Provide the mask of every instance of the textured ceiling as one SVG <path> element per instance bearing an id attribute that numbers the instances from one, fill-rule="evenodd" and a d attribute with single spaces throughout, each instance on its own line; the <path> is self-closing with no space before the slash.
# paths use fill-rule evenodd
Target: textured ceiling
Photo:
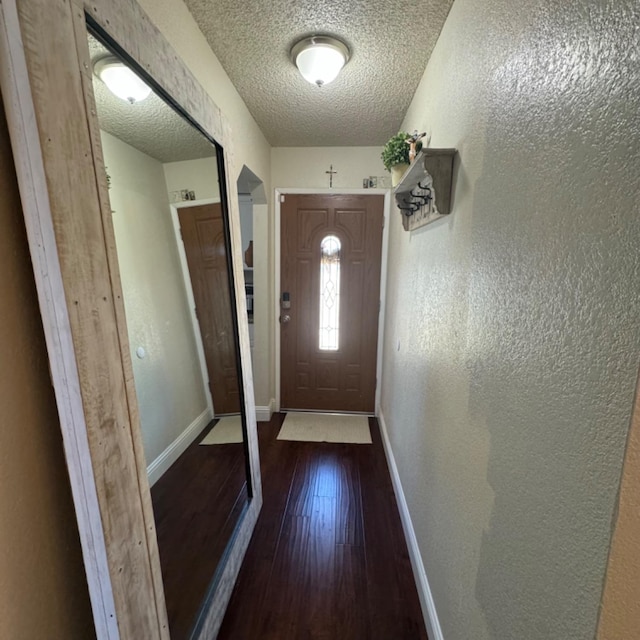
<path id="1" fill-rule="evenodd" d="M 272 0 L 265 2 L 250 0 L 184 0 L 218 58 L 268 140 L 274 146 L 335 146 L 380 145 L 397 132 L 447 16 L 453 0 Z M 334 82 L 322 88 L 315 87 L 303 79 L 289 58 L 290 47 L 299 39 L 310 34 L 334 35 L 343 40 L 351 49 L 351 59 Z"/>
<path id="2" fill-rule="evenodd" d="M 102 81 L 93 75 L 93 85 L 100 128 L 162 163 L 215 156 L 215 147 L 166 103 L 154 93 L 144 100 L 132 105 L 113 95 Z M 89 48 L 92 61 L 111 53 L 108 49 L 94 38 L 89 35 Z"/>

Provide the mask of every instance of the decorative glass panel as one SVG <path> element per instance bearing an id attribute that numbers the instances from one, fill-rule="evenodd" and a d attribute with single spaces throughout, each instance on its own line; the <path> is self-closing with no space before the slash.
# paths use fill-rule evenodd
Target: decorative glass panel
<path id="1" fill-rule="evenodd" d="M 339 349 L 339 313 L 340 291 L 340 254 L 341 244 L 339 239 L 335 236 L 326 236 L 321 243 L 320 288 L 320 311 L 319 334 L 319 350 L 334 351 Z"/>

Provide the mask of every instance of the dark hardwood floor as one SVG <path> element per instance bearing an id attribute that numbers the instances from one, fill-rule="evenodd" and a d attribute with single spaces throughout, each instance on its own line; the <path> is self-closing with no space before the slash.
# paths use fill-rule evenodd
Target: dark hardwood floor
<path id="1" fill-rule="evenodd" d="M 369 418 L 373 445 L 356 445 L 276 441 L 284 414 L 275 414 L 271 422 L 258 424 L 259 434 L 264 504 L 218 637 L 222 640 L 414 640 L 427 638 L 400 520 L 376 419 Z"/>
<path id="2" fill-rule="evenodd" d="M 172 640 L 182 640 L 188 638 L 205 594 L 247 499 L 244 451 L 242 444 L 200 445 L 200 441 L 215 426 L 212 421 L 158 481 L 151 490 L 170 631 Z"/>

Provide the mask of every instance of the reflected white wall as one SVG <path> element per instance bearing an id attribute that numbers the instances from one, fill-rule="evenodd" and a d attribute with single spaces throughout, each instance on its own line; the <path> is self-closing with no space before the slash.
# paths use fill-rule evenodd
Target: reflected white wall
<path id="1" fill-rule="evenodd" d="M 149 465 L 160 456 L 192 425 L 204 427 L 209 418 L 203 380 L 200 369 L 193 328 L 186 303 L 186 295 L 169 208 L 164 170 L 162 164 L 107 133 L 102 132 L 103 153 L 110 181 L 109 191 L 124 298 L 135 384 L 138 401 L 146 460 Z M 144 349 L 144 357 L 140 359 L 136 353 L 139 348 Z"/>

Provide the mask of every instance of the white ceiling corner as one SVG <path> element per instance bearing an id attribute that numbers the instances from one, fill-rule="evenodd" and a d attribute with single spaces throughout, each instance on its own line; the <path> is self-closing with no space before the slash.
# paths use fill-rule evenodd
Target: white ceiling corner
<path id="1" fill-rule="evenodd" d="M 331 2 L 319 0 L 272 0 L 260 3 L 250 0 L 184 0 L 213 50 L 253 116 L 272 146 L 358 146 L 381 145 L 398 130 L 454 0 L 342 0 Z M 351 49 L 351 59 L 334 82 L 322 88 L 315 87 L 303 79 L 289 57 L 290 48 L 298 39 L 311 34 L 332 35 L 343 40 Z"/>

